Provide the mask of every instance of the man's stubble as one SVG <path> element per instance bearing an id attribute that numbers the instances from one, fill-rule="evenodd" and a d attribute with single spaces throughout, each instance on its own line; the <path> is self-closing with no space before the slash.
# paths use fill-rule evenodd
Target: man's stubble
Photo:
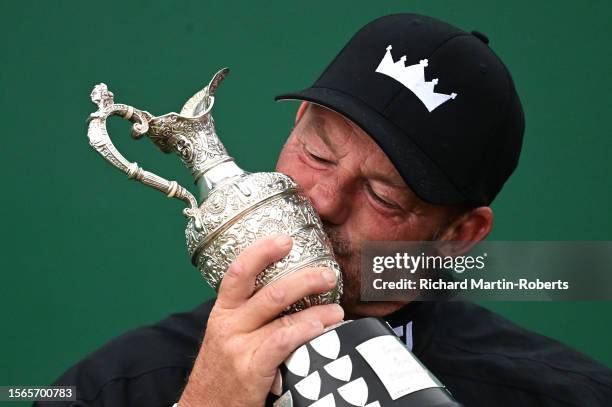
<path id="1" fill-rule="evenodd" d="M 341 300 L 341 304 L 350 315 L 352 310 L 369 303 L 361 299 L 361 242 L 352 242 L 344 238 L 336 226 L 323 221 L 323 227 L 330 240 L 335 257 L 340 266 L 343 282 L 343 294 Z M 433 232 L 429 238 L 423 240 L 433 241 L 438 240 L 448 223 L 445 223 Z"/>

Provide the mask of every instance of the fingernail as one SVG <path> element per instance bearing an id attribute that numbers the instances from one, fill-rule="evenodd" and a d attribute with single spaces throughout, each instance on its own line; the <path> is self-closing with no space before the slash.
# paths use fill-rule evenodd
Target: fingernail
<path id="1" fill-rule="evenodd" d="M 330 269 L 325 269 L 322 274 L 323 274 L 324 279 L 329 283 L 335 283 L 336 281 L 336 276 L 335 272 Z"/>
<path id="2" fill-rule="evenodd" d="M 344 311 L 342 307 L 338 304 L 333 304 L 335 305 L 334 309 L 335 308 L 334 312 L 341 317 L 345 316 L 344 315 Z"/>
<path id="3" fill-rule="evenodd" d="M 279 235 L 275 240 L 276 244 L 280 247 L 286 247 L 290 245 L 292 241 L 291 237 L 287 235 Z"/>

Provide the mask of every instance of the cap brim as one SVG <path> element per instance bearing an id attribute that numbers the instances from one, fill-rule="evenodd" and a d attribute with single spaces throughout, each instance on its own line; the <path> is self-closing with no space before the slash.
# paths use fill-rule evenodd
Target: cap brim
<path id="1" fill-rule="evenodd" d="M 388 157 L 400 174 L 405 182 L 420 199 L 431 204 L 452 205 L 467 204 L 471 203 L 428 156 L 405 132 L 399 129 L 379 113 L 361 101 L 353 97 L 332 89 L 319 87 L 312 87 L 301 91 L 280 95 L 275 98 L 276 101 L 285 100 L 298 100 L 310 102 L 323 106 L 343 115 L 364 130 L 379 146 Z"/>

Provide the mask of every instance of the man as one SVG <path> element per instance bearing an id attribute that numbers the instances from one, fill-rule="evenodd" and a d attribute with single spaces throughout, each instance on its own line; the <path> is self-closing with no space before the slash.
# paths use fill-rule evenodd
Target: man
<path id="1" fill-rule="evenodd" d="M 612 374 L 604 367 L 554 341 L 526 331 L 476 305 L 460 302 L 414 303 L 383 302 L 367 303 L 359 300 L 359 244 L 367 240 L 447 240 L 466 242 L 466 249 L 489 235 L 494 217 L 489 206 L 517 165 L 524 128 L 523 113 L 510 73 L 488 46 L 488 39 L 478 32 L 468 33 L 434 19 L 408 14 L 386 16 L 365 26 L 350 41 L 311 88 L 279 98 L 301 100 L 295 126 L 280 155 L 276 169 L 293 177 L 302 187 L 325 224 L 344 274 L 345 292 L 341 305 L 320 305 L 280 319 L 276 317 L 287 306 L 307 295 L 326 291 L 335 284 L 335 275 L 324 269 L 304 269 L 254 293 L 255 276 L 269 264 L 289 253 L 291 238 L 277 235 L 260 241 L 245 250 L 226 272 L 216 301 L 204 304 L 189 313 L 175 315 L 155 325 L 135 330 L 110 343 L 69 370 L 56 384 L 77 385 L 78 406 L 165 406 L 177 402 L 180 407 L 211 406 L 261 406 L 265 401 L 278 365 L 298 346 L 321 333 L 325 327 L 349 317 L 382 316 L 393 326 L 420 359 L 465 406 L 604 406 L 612 402 Z"/>

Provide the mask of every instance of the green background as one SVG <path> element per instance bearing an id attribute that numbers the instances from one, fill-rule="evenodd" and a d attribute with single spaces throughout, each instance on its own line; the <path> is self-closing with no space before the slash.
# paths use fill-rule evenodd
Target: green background
<path id="1" fill-rule="evenodd" d="M 243 168 L 253 171 L 271 170 L 291 126 L 297 103 L 273 103 L 273 95 L 309 85 L 357 29 L 375 17 L 406 10 L 436 16 L 467 30 L 477 29 L 491 37 L 491 46 L 506 62 L 514 76 L 526 112 L 527 130 L 520 166 L 493 206 L 496 216 L 492 240 L 612 240 L 612 182 L 612 134 L 610 124 L 611 2 L 462 1 L 458 2 L 407 1 L 245 2 L 170 1 L 37 2 L 0 2 L 2 147 L 0 153 L 2 181 L 2 268 L 0 286 L 0 385 L 37 385 L 49 383 L 66 368 L 122 331 L 158 320 L 169 313 L 188 309 L 213 295 L 188 260 L 184 244 L 181 203 L 126 179 L 87 146 L 85 118 L 95 109 L 88 98 L 93 85 L 103 80 L 115 94 L 115 99 L 159 115 L 177 109 L 223 65 L 233 70 L 219 91 L 214 113 L 222 140 Z M 612 303 L 493 303 L 488 306 L 529 328 L 559 339 L 612 367 L 610 344 Z M 175 156 L 164 156 L 147 140 L 131 141 L 127 123 L 115 118 L 109 131 L 123 155 L 162 175 L 192 186 L 189 174 Z"/>

